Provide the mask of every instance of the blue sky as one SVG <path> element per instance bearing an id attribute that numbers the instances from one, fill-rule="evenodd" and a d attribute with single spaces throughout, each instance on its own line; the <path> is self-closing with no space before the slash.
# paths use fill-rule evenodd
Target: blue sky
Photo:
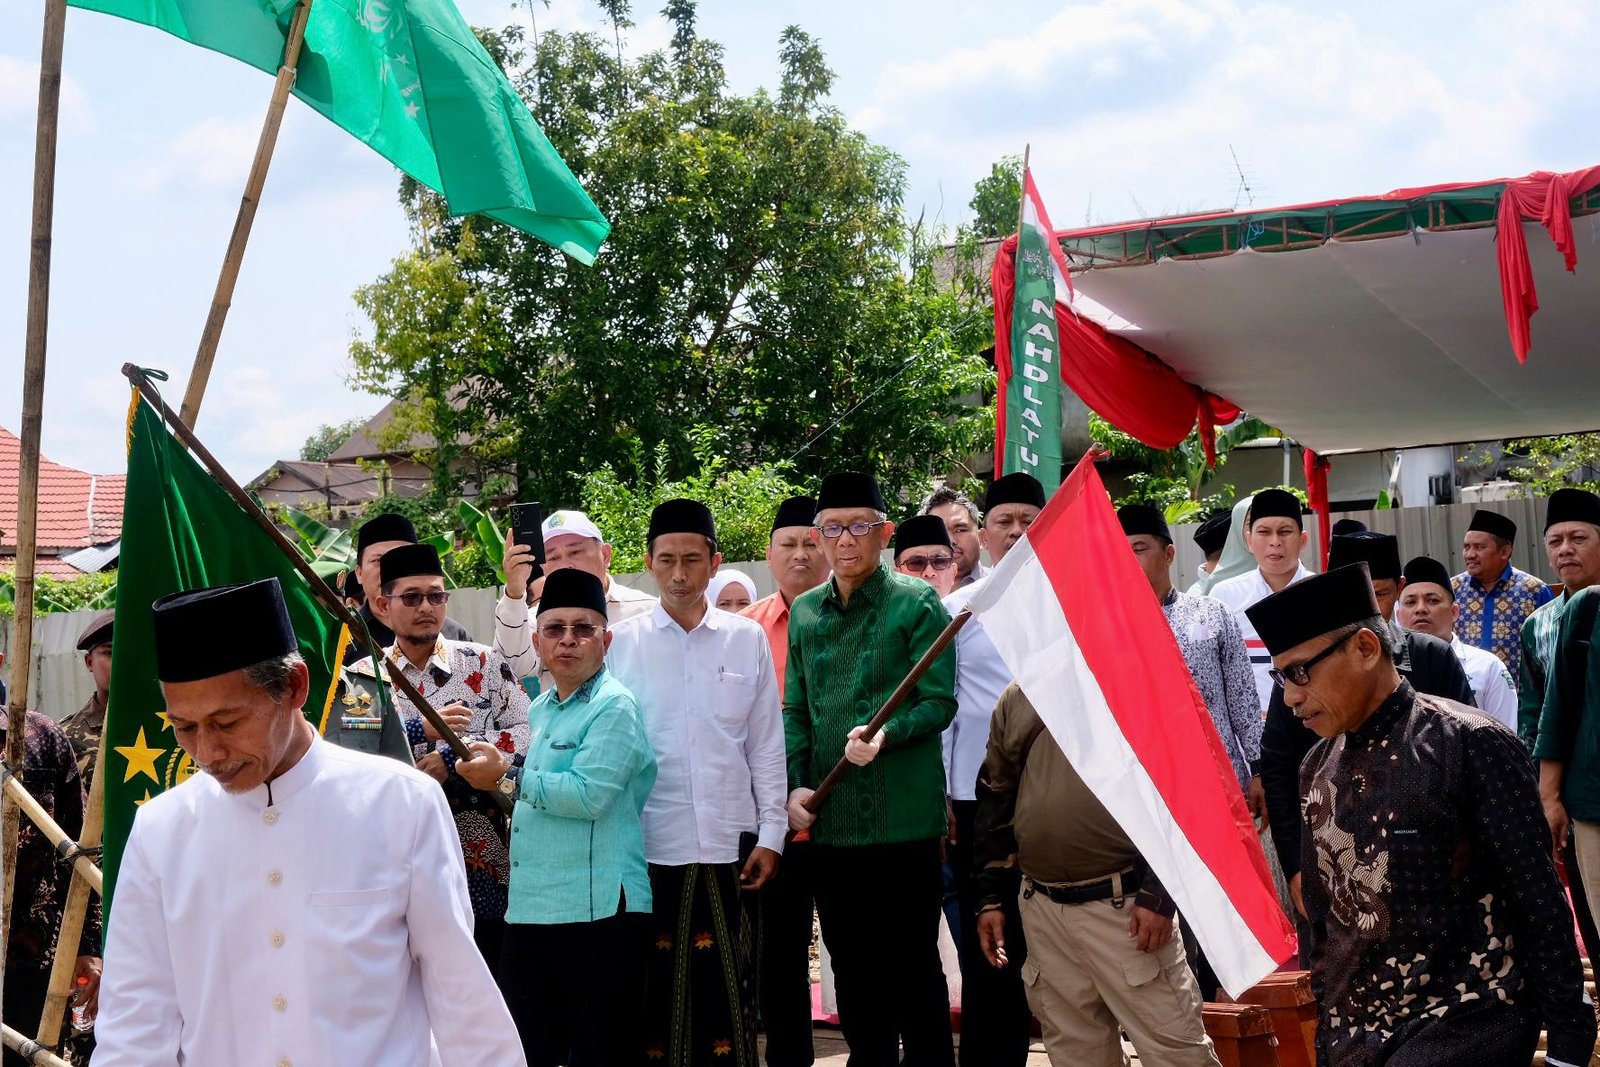
<path id="1" fill-rule="evenodd" d="M 869 3 L 709 0 L 701 4 L 701 32 L 725 44 L 731 81 L 740 91 L 775 83 L 777 34 L 794 22 L 818 36 L 838 77 L 833 101 L 872 137 L 902 153 L 909 165 L 908 211 L 953 224 L 963 220 L 972 185 L 994 159 L 1032 142 L 1034 174 L 1057 227 L 1235 205 L 1239 182 L 1229 145 L 1243 164 L 1258 206 L 1364 194 L 1431 182 L 1484 179 L 1600 163 L 1590 102 L 1600 96 L 1600 65 L 1592 61 L 1600 14 L 1592 0 L 1484 0 L 1478 3 L 1274 3 L 1249 0 L 1100 0 L 1022 3 L 879 0 Z M 49 458 L 101 473 L 123 470 L 124 360 L 171 371 L 170 398 L 181 396 L 272 84 L 264 75 L 141 27 L 77 10 L 69 12 L 43 449 Z M 377 411 L 383 400 L 347 388 L 349 339 L 365 327 L 350 293 L 377 276 L 408 241 L 392 167 L 292 100 L 200 421 L 200 433 L 236 477 L 251 478 L 278 458 L 291 458 L 317 425 Z M 40 3 L 24 0 L 0 43 L 0 353 L 0 424 L 18 429 Z M 534 10 L 539 30 L 593 26 L 599 11 L 589 0 L 555 0 Z M 457 0 L 474 24 L 528 23 L 529 12 L 500 0 Z M 625 48 L 635 54 L 664 44 L 667 27 L 643 5 Z"/>

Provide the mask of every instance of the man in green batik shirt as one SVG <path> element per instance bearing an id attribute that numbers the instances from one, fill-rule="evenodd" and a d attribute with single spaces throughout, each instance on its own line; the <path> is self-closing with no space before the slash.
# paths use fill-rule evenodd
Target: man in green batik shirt
<path id="1" fill-rule="evenodd" d="M 811 833 L 817 911 L 836 979 L 840 1020 L 853 1067 L 895 1067 L 903 1041 L 905 1067 L 954 1067 L 947 991 L 936 947 L 943 895 L 939 841 L 948 832 L 940 735 L 956 714 L 954 646 L 939 657 L 888 724 L 870 743 L 859 740 L 863 727 L 947 625 L 949 617 L 929 584 L 891 571 L 881 560 L 893 532 L 877 482 L 870 475 L 844 471 L 823 479 L 813 531 L 833 571 L 832 580 L 797 597 L 791 607 L 784 712 L 790 792 L 788 809 L 792 829 Z M 802 805 L 842 755 L 855 765 L 815 817 Z"/>

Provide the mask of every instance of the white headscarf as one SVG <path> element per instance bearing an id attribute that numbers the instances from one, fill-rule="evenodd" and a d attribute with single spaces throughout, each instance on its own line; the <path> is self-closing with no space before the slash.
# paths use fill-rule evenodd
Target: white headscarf
<path id="1" fill-rule="evenodd" d="M 710 605 L 715 607 L 723 591 L 731 584 L 741 584 L 747 592 L 752 603 L 760 598 L 753 580 L 741 571 L 733 568 L 721 568 L 711 579 L 707 589 L 707 599 Z"/>
<path id="2" fill-rule="evenodd" d="M 1254 497 L 1246 496 L 1234 505 L 1230 530 L 1221 555 L 1215 568 L 1209 575 L 1202 575 L 1201 594 L 1205 595 L 1221 581 L 1246 573 L 1258 565 L 1249 551 L 1246 536 L 1248 525 L 1245 519 Z"/>

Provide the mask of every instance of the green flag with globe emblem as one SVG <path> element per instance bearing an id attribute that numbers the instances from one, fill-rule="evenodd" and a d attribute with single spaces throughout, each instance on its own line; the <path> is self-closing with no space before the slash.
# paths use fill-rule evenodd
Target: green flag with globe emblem
<path id="1" fill-rule="evenodd" d="M 482 214 L 527 233 L 590 265 L 611 228 L 540 128 L 528 108 L 450 0 L 312 0 L 293 93 L 304 102 L 445 199 L 452 215 Z M 161 29 L 187 42 L 224 54 L 270 74 L 279 70 L 296 0 L 68 0 L 71 6 L 106 13 Z"/>

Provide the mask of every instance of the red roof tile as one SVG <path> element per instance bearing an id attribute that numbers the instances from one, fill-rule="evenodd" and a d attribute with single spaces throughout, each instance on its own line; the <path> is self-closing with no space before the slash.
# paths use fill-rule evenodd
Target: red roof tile
<path id="1" fill-rule="evenodd" d="M 126 475 L 94 475 L 41 458 L 38 501 L 38 551 L 43 556 L 106 543 L 120 538 Z M 19 488 L 20 438 L 0 426 L 0 532 L 0 551 L 10 548 L 8 555 L 15 555 Z"/>

